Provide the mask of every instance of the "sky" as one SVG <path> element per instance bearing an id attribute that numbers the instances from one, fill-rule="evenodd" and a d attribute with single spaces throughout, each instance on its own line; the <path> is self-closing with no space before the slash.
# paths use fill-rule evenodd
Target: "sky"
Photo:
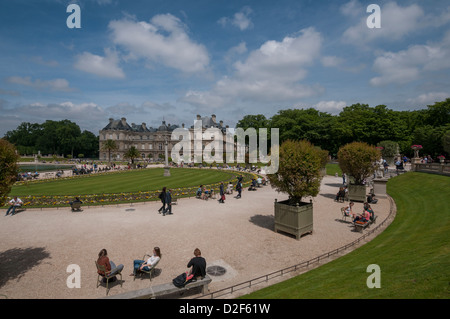
<path id="1" fill-rule="evenodd" d="M 158 127 L 161 123 L 193 125 L 196 115 L 209 116 L 214 115 L 232 128 L 246 115 L 264 114 L 268 119 L 282 109 L 311 107 L 335 115 L 347 106 L 360 102 L 371 106 L 384 105 L 393 110 L 412 110 L 421 109 L 450 97 L 450 2 L 430 0 L 395 1 L 361 0 L 332 1 L 310 0 L 245 1 L 235 0 L 83 0 L 73 1 L 51 0 L 0 0 L 0 137 L 23 122 L 42 123 L 46 120 L 71 120 L 82 128 L 96 134 L 109 123 L 108 118 L 119 119 L 125 117 L 128 123 L 145 124 L 149 127 Z M 70 3 L 79 5 L 79 19 L 73 19 L 74 10 L 68 10 Z M 374 3 L 381 9 L 378 20 L 375 12 L 367 8 Z M 370 28 L 379 20 L 381 27 Z M 80 28 L 70 26 L 79 21 Z"/>

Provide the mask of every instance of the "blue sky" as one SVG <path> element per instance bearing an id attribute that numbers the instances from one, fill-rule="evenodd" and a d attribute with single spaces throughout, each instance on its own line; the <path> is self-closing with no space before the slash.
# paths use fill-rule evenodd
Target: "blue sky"
<path id="1" fill-rule="evenodd" d="M 291 0 L 269 1 L 206 0 L 160 1 L 85 0 L 73 1 L 49 0 L 0 0 L 0 136 L 24 122 L 41 123 L 48 119 L 56 120 L 69 119 L 95 134 L 108 123 L 108 118 L 126 117 L 129 123 L 144 123 L 157 128 L 163 119 L 168 123 L 192 125 L 197 114 L 204 116 L 213 114 L 232 127 L 246 114 L 263 114 L 269 117 L 281 109 L 313 107 L 337 115 L 343 107 L 355 103 L 364 103 L 374 106 L 382 104 L 397 110 L 420 109 L 450 96 L 450 4 L 446 1 L 423 0 L 409 1 L 319 1 Z M 367 7 L 373 3 L 381 7 L 381 29 L 367 28 Z M 67 28 L 67 5 L 77 3 L 81 9 L 81 28 Z"/>

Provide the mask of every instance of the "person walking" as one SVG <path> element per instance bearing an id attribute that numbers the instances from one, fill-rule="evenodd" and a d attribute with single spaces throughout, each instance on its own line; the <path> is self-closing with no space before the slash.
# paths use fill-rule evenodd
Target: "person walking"
<path id="1" fill-rule="evenodd" d="M 240 181 L 239 179 L 236 185 L 236 189 L 238 193 L 239 194 L 235 197 L 237 198 L 241 198 L 242 187 L 242 183 Z"/>
<path id="2" fill-rule="evenodd" d="M 223 182 L 221 182 L 220 185 L 219 189 L 220 191 L 220 196 L 219 203 L 224 203 L 225 198 L 225 194 Z"/>
<path id="3" fill-rule="evenodd" d="M 159 199 L 161 200 L 162 206 L 158 211 L 160 213 L 165 211 L 166 209 L 166 187 L 163 187 L 162 191 L 159 195 Z"/>
<path id="4" fill-rule="evenodd" d="M 165 194 L 165 203 L 167 206 L 165 210 L 163 212 L 163 216 L 167 215 L 165 214 L 171 215 L 172 213 L 172 204 L 171 189 L 169 189 Z"/>

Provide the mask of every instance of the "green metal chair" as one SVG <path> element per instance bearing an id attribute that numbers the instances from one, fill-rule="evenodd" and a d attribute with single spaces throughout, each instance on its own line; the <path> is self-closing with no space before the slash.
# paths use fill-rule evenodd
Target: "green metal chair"
<path id="1" fill-rule="evenodd" d="M 106 295 L 108 295 L 109 291 L 109 280 L 118 275 L 120 276 L 120 282 L 122 288 L 122 286 L 123 281 L 122 280 L 122 276 L 121 271 L 112 274 L 112 271 L 108 271 L 104 265 L 99 265 L 96 260 L 95 263 L 97 270 L 102 272 L 106 275 L 104 276 L 100 275 L 97 271 L 98 276 L 97 279 L 97 288 L 99 287 L 102 282 L 103 278 L 107 279 L 106 280 Z"/>
<path id="2" fill-rule="evenodd" d="M 150 281 L 152 280 L 152 276 L 156 267 L 160 260 L 160 258 L 153 266 L 152 268 L 149 268 L 149 270 L 143 270 L 145 269 L 139 270 L 141 269 L 137 270 L 135 277 L 134 275 L 134 280 L 135 280 L 138 273 L 144 273 L 149 274 L 150 280 Z M 151 257 L 151 256 L 147 254 L 143 256 L 142 260 L 145 260 L 146 257 Z"/>

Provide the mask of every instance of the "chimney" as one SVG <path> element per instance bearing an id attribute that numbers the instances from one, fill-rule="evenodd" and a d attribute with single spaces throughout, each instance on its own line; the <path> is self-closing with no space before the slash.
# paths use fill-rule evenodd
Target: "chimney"
<path id="1" fill-rule="evenodd" d="M 109 118 L 109 122 L 111 123 L 115 120 L 113 118 Z"/>
<path id="2" fill-rule="evenodd" d="M 142 123 L 142 126 L 145 130 L 146 128 L 146 123 Z"/>
<path id="3" fill-rule="evenodd" d="M 214 114 L 213 113 L 211 117 L 213 122 L 216 123 L 216 115 Z"/>
<path id="4" fill-rule="evenodd" d="M 201 120 L 201 115 L 197 115 L 197 120 Z"/>
<path id="5" fill-rule="evenodd" d="M 222 120 L 219 122 L 221 127 L 222 125 L 223 127 L 223 121 Z"/>
<path id="6" fill-rule="evenodd" d="M 121 120 L 122 123 L 125 127 L 127 125 L 126 120 L 126 118 L 122 117 Z"/>
<path id="7" fill-rule="evenodd" d="M 186 127 L 185 126 L 184 122 L 183 124 L 182 122 L 182 128 Z"/>

